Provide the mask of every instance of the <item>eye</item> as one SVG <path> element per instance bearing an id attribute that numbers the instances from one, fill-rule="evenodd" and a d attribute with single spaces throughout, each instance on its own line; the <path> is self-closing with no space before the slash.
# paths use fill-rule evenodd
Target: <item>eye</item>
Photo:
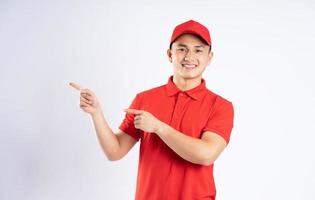
<path id="1" fill-rule="evenodd" d="M 204 52 L 201 50 L 196 50 L 197 54 L 198 53 Z"/>

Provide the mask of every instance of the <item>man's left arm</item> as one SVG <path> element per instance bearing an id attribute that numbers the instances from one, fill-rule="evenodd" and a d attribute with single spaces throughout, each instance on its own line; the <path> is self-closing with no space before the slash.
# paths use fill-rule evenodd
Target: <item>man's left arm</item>
<path id="1" fill-rule="evenodd" d="M 130 113 L 135 114 L 134 123 L 135 127 L 144 131 L 156 134 L 176 153 L 184 159 L 193 163 L 207 166 L 212 164 L 217 158 L 226 146 L 229 139 L 229 134 L 233 125 L 232 121 L 233 117 L 232 106 L 229 107 L 230 112 L 225 112 L 229 110 L 223 110 L 224 112 L 219 112 L 213 116 L 212 121 L 209 121 L 204 129 L 202 134 L 201 139 L 192 137 L 180 132 L 172 127 L 156 118 L 155 116 L 148 112 L 143 110 L 130 109 L 126 109 L 123 111 Z M 220 132 L 211 132 L 214 131 L 219 131 Z"/>
<path id="2" fill-rule="evenodd" d="M 193 163 L 198 164 L 205 165 L 207 166 L 212 164 L 217 158 L 224 149 L 227 143 L 222 137 L 215 133 L 210 131 L 206 131 L 202 133 L 201 139 L 191 137 L 180 132 L 167 124 L 162 122 L 158 128 L 156 133 L 171 149 L 184 159 Z"/>

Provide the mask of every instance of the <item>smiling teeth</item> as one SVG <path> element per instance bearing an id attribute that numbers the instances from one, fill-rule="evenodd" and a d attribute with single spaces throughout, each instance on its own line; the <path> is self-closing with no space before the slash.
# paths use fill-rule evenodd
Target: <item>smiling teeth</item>
<path id="1" fill-rule="evenodd" d="M 182 66 L 189 68 L 193 68 L 197 66 L 195 65 L 190 65 L 185 64 Z"/>

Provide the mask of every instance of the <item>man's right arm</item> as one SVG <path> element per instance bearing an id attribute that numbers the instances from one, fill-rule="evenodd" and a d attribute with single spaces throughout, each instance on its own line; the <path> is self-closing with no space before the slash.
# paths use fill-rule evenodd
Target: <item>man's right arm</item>
<path id="1" fill-rule="evenodd" d="M 106 121 L 106 120 L 102 111 L 103 110 L 99 110 L 98 112 L 91 114 L 95 130 L 97 134 L 98 140 L 104 152 L 108 159 L 108 160 L 113 161 L 119 160 L 124 157 L 135 144 L 136 144 L 137 140 L 136 140 L 127 134 L 120 130 L 115 134 L 111 129 Z"/>

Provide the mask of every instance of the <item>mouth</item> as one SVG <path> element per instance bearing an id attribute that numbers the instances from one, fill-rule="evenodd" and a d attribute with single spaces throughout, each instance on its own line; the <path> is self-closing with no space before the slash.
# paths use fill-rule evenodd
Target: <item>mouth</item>
<path id="1" fill-rule="evenodd" d="M 193 69 L 197 67 L 197 65 L 191 64 L 182 64 L 182 67 L 186 69 L 190 69 L 189 70 Z"/>

